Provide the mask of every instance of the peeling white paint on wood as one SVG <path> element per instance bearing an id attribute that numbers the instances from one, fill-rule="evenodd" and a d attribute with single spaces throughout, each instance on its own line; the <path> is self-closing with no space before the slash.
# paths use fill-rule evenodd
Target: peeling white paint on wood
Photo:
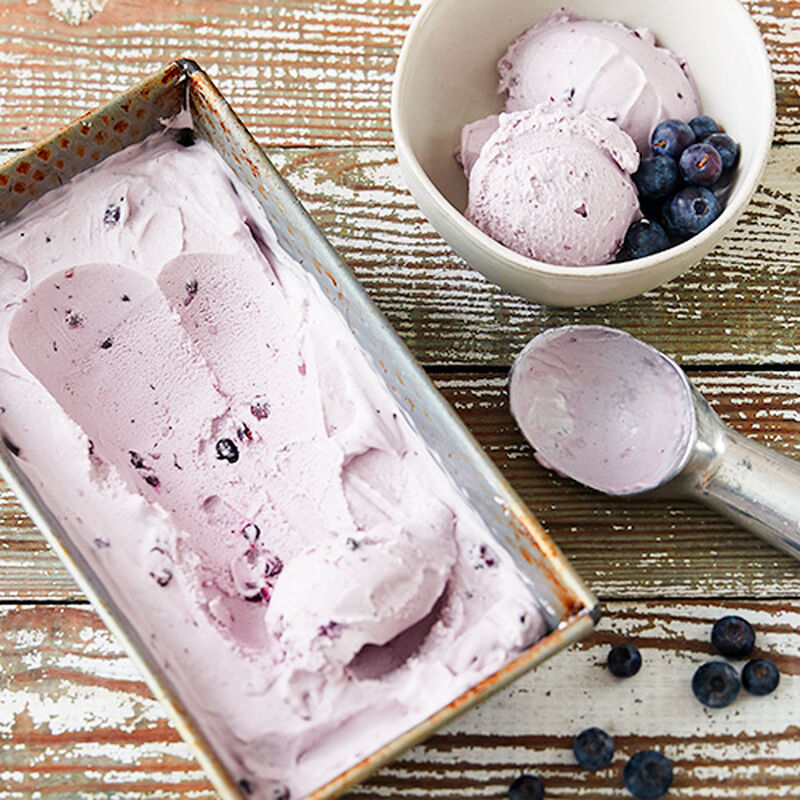
<path id="1" fill-rule="evenodd" d="M 51 0 L 51 4 L 53 8 L 53 14 L 60 20 L 72 26 L 78 26 L 86 22 L 105 7 L 107 0 Z"/>
<path id="2" fill-rule="evenodd" d="M 537 773 L 546 781 L 548 798 L 621 798 L 619 774 L 626 758 L 642 748 L 657 748 L 674 760 L 676 780 L 669 798 L 772 798 L 797 795 L 800 785 L 796 762 L 800 739 L 794 713 L 800 702 L 800 606 L 795 603 L 639 601 L 609 604 L 596 633 L 462 717 L 347 796 L 352 800 L 435 798 L 446 799 L 502 797 L 511 779 L 524 770 Z M 64 657 L 77 647 L 87 626 L 102 635 L 102 625 L 90 609 L 55 609 L 39 617 L 31 607 L 0 608 L 0 631 L 39 622 L 48 640 L 41 677 L 31 682 L 20 664 L 15 646 L 4 640 L 0 664 L 18 702 L 14 707 L 23 731 L 16 745 L 0 730 L 0 757 L 3 768 L 0 800 L 31 795 L 32 787 L 57 789 L 59 798 L 85 789 L 87 798 L 101 790 L 109 800 L 148 796 L 173 800 L 213 796 L 186 746 L 178 741 L 159 705 L 139 685 L 134 668 L 118 647 L 106 657 L 120 664 L 111 671 L 130 678 L 108 687 L 103 661 L 88 661 L 83 669 L 66 671 Z M 738 613 L 752 621 L 757 631 L 757 654 L 775 658 L 783 675 L 777 692 L 768 698 L 741 697 L 731 708 L 712 711 L 701 706 L 691 694 L 690 679 L 697 666 L 714 657 L 708 640 L 712 623 L 725 613 Z M 572 737 L 590 724 L 605 728 L 615 737 L 617 752 L 612 766 L 594 775 L 579 770 L 571 753 Z M 610 645 L 630 640 L 640 647 L 645 665 L 637 676 L 624 682 L 610 676 L 603 665 Z M 66 713 L 60 699 L 66 695 L 84 710 L 84 714 Z"/>

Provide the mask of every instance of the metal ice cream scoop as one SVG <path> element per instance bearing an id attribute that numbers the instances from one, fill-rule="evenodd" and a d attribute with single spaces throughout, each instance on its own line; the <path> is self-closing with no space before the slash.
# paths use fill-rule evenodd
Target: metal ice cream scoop
<path id="1" fill-rule="evenodd" d="M 517 357 L 509 381 L 511 411 L 542 464 L 593 488 L 615 496 L 655 492 L 664 497 L 689 497 L 702 502 L 781 549 L 800 559 L 800 464 L 734 431 L 720 419 L 677 364 L 659 351 L 620 330 L 598 326 L 570 326 L 551 329 L 534 338 Z"/>

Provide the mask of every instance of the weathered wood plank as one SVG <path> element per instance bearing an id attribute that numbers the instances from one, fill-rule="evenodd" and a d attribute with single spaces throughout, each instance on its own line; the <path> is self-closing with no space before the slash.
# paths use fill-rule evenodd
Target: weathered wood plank
<path id="1" fill-rule="evenodd" d="M 641 748 L 658 748 L 674 761 L 676 778 L 669 798 L 751 799 L 796 796 L 800 789 L 800 732 L 795 718 L 800 696 L 800 603 L 788 600 L 780 603 L 612 603 L 595 634 L 458 720 L 347 796 L 348 800 L 502 798 L 510 780 L 522 771 L 534 771 L 546 780 L 548 797 L 585 798 L 625 797 L 619 775 L 626 758 Z M 0 608 L 0 800 L 44 796 L 61 799 L 101 795 L 110 800 L 150 797 L 160 800 L 210 800 L 216 795 L 120 648 L 90 608 L 38 606 Z M 693 698 L 689 683 L 696 666 L 712 657 L 708 639 L 711 623 L 724 613 L 740 613 L 752 621 L 757 629 L 759 653 L 774 657 L 783 675 L 778 691 L 768 698 L 742 697 L 729 709 L 708 712 Z M 612 766 L 594 775 L 580 771 L 571 754 L 572 737 L 589 725 L 600 725 L 615 737 L 617 752 Z M 644 666 L 638 676 L 623 683 L 612 678 L 602 666 L 609 646 L 622 640 L 635 641 L 643 652 Z"/>
<path id="2" fill-rule="evenodd" d="M 730 235 L 702 264 L 666 285 L 631 300 L 603 307 L 567 310 L 544 307 L 503 292 L 461 261 L 427 222 L 404 186 L 392 150 L 269 151 L 271 156 L 339 252 L 351 266 L 418 358 L 425 364 L 507 365 L 531 335 L 546 327 L 579 322 L 604 324 L 625 328 L 687 364 L 800 364 L 800 342 L 795 335 L 800 319 L 800 148 L 774 148 L 759 192 Z"/>
<path id="3" fill-rule="evenodd" d="M 395 61 L 410 22 L 419 7 L 418 0 L 372 0 L 355 4 L 346 0 L 270 0 L 261 4 L 212 0 L 114 0 L 81 26 L 70 26 L 55 14 L 50 0 L 14 0 L 0 4 L 0 143 L 30 142 L 105 101 L 109 94 L 120 90 L 179 55 L 190 55 L 204 64 L 256 136 L 273 145 L 390 144 L 389 100 Z M 800 56 L 794 44 L 800 34 L 800 4 L 795 0 L 753 0 L 747 4 L 764 35 L 776 76 L 778 105 L 777 136 L 780 142 L 799 142 L 797 97 L 800 84 Z"/>
<path id="4" fill-rule="evenodd" d="M 579 572 L 601 596 L 608 598 L 741 596 L 778 597 L 800 593 L 800 570 L 797 563 L 702 507 L 686 503 L 667 505 L 655 500 L 607 498 L 545 471 L 536 462 L 506 409 L 504 373 L 479 376 L 464 374 L 434 376 L 445 396 L 451 401 L 491 457 L 558 542 Z M 791 456 L 800 458 L 800 373 L 703 373 L 695 377 L 700 388 L 719 411 L 736 428 Z M 62 600 L 82 596 L 7 490 L 0 505 L 0 600 Z"/>

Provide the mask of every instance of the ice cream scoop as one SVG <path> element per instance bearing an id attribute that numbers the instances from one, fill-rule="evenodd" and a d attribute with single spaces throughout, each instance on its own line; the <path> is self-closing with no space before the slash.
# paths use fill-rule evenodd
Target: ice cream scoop
<path id="1" fill-rule="evenodd" d="M 621 330 L 599 326 L 567 326 L 548 330 L 532 339 L 515 360 L 509 384 L 510 406 L 518 425 L 535 450 L 536 458 L 545 466 L 609 495 L 630 495 L 655 490 L 665 497 L 693 497 L 779 548 L 800 559 L 800 464 L 734 431 L 721 420 L 673 360 Z"/>
<path id="2" fill-rule="evenodd" d="M 489 136 L 471 167 L 469 179 L 469 200 L 465 215 L 475 225 L 497 241 L 524 255 L 553 264 L 579 266 L 605 264 L 614 258 L 631 223 L 641 216 L 637 193 L 630 176 L 639 166 L 639 157 L 632 139 L 614 124 L 594 114 L 577 112 L 557 103 L 543 103 L 531 109 L 500 115 L 497 129 Z M 461 153 L 466 167 L 471 159 L 468 134 Z"/>

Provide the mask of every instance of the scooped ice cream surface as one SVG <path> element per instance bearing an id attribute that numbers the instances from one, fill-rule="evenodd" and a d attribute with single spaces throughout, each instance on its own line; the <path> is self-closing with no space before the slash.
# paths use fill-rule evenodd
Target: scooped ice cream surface
<path id="1" fill-rule="evenodd" d="M 545 331 L 532 339 L 515 359 L 509 386 L 510 411 L 543 465 L 595 489 L 617 496 L 654 488 L 675 474 L 686 456 L 695 431 L 695 416 L 689 385 L 673 364 L 655 349 L 620 330 L 597 326 L 566 326 Z"/>
<path id="2" fill-rule="evenodd" d="M 507 91 L 506 112 L 526 109 L 548 100 L 560 101 L 578 111 L 591 111 L 617 124 L 630 135 L 643 156 L 650 155 L 650 135 L 657 124 L 667 119 L 676 119 L 686 122 L 701 113 L 701 106 L 695 85 L 685 61 L 666 48 L 658 46 L 654 34 L 646 29 L 633 30 L 619 22 L 588 19 L 564 9 L 551 14 L 523 32 L 510 46 L 498 65 L 500 76 L 499 91 Z"/>
<path id="3" fill-rule="evenodd" d="M 505 664 L 544 633 L 546 625 L 534 592 L 429 451 L 318 284 L 281 249 L 261 207 L 205 142 L 182 148 L 165 132 L 121 152 L 32 204 L 0 230 L 0 398 L 0 430 L 14 445 L 19 463 L 147 645 L 243 792 L 258 800 L 285 800 L 306 795 L 430 715 Z"/>
<path id="4" fill-rule="evenodd" d="M 613 259 L 620 248 L 629 225 L 641 216 L 636 189 L 630 176 L 638 168 L 639 156 L 631 138 L 614 124 L 593 114 L 576 112 L 561 104 L 545 103 L 528 110 L 499 115 L 499 126 L 482 147 L 470 173 L 468 206 L 464 216 L 498 242 L 523 255 L 552 264 L 579 266 L 603 264 Z"/>

